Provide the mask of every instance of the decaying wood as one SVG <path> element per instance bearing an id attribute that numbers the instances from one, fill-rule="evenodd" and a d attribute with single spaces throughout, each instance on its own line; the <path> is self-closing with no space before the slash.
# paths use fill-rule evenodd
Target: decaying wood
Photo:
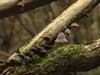
<path id="1" fill-rule="evenodd" d="M 38 58 L 41 59 L 40 60 L 38 60 L 37 58 L 34 59 L 41 62 L 38 62 L 40 63 L 34 64 L 31 63 L 29 68 L 29 66 L 27 67 L 26 65 L 18 67 L 14 68 L 16 67 L 10 67 L 8 68 L 9 74 L 8 72 L 4 74 L 9 75 L 34 75 L 32 74 L 37 75 L 62 75 L 65 71 L 65 73 L 70 72 L 80 72 L 87 71 L 89 70 L 97 67 L 100 66 L 100 39 L 99 39 L 95 41 L 91 44 L 87 45 L 66 45 L 53 50 L 46 58 Z"/>
<path id="2" fill-rule="evenodd" d="M 49 54 L 47 58 L 43 59 L 43 61 L 41 63 L 37 64 L 35 64 L 34 68 L 32 70 L 28 70 L 28 71 L 27 75 L 29 74 L 30 75 L 34 74 L 35 75 L 57 75 L 55 74 L 62 75 L 64 71 L 65 72 L 80 72 L 87 71 L 91 69 L 98 68 L 96 67 L 100 66 L 100 39 L 99 39 L 95 41 L 91 44 L 87 45 L 69 45 L 61 47 L 55 50 L 50 54 Z"/>
<path id="3" fill-rule="evenodd" d="M 83 0 L 85 1 L 81 0 L 78 0 L 77 2 L 72 5 L 66 10 L 58 17 L 51 23 L 42 31 L 35 37 L 31 40 L 30 39 L 29 43 L 20 48 L 18 51 L 21 55 L 25 55 L 26 53 L 30 53 L 33 47 L 34 49 L 34 46 L 36 51 L 39 50 L 40 50 L 40 53 L 39 54 L 45 53 L 47 52 L 47 48 L 44 46 L 46 45 L 48 46 L 50 44 L 54 41 L 58 33 L 62 31 L 70 24 L 75 20 L 80 17 L 84 15 L 81 14 L 85 12 L 86 14 L 87 12 L 86 13 L 87 9 L 89 12 L 90 8 L 90 7 L 94 7 L 94 5 L 98 4 L 99 2 L 99 0 Z M 18 55 L 18 53 L 15 53 L 6 61 L 10 62 L 11 60 L 18 61 L 18 62 L 21 61 L 21 60 Z M 93 5 L 93 6 L 89 6 L 92 5 Z"/>
<path id="4" fill-rule="evenodd" d="M 12 15 L 22 13 L 29 10 L 34 9 L 43 5 L 48 4 L 54 1 L 57 1 L 55 0 L 1 0 L 0 3 L 0 18 Z"/>

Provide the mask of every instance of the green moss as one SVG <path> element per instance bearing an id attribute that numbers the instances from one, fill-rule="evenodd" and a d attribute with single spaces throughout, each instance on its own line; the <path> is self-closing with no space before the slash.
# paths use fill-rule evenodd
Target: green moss
<path id="1" fill-rule="evenodd" d="M 84 46 L 85 45 L 68 45 L 66 46 L 65 46 L 58 48 L 55 50 L 50 54 L 48 56 L 46 59 L 42 60 L 43 62 L 44 63 L 49 61 L 54 60 L 58 58 L 67 58 L 65 59 L 72 57 L 70 56 L 77 54 L 75 53 L 80 53 L 80 52 Z"/>
<path id="2" fill-rule="evenodd" d="M 30 73 L 33 73 L 35 75 L 41 75 L 39 74 L 44 75 L 55 75 L 50 73 L 57 72 L 55 70 L 59 69 L 58 70 L 62 67 L 62 69 L 65 65 L 67 59 L 67 62 L 70 61 L 72 62 L 73 58 L 72 60 L 73 55 L 80 53 L 84 47 L 84 45 L 66 45 L 68 46 L 64 46 L 53 50 L 46 58 L 42 58 L 38 56 L 37 55 L 33 57 L 34 58 L 29 61 L 27 61 L 26 65 L 25 63 L 26 66 L 24 66 L 24 70 L 25 68 L 26 67 L 26 71 Z"/>
<path id="3" fill-rule="evenodd" d="M 83 45 L 66 45 L 68 46 L 64 46 L 56 49 L 50 53 L 47 57 L 48 58 L 42 59 L 41 63 L 36 64 L 31 67 L 36 67 L 31 71 L 36 71 L 37 73 L 37 70 L 39 75 L 39 71 L 41 75 L 44 75 L 48 73 L 51 73 L 51 71 L 55 71 L 56 69 L 60 68 L 65 65 L 66 59 L 69 60 L 70 60 L 72 56 L 76 54 L 81 52 L 83 47 L 85 46 Z M 33 74 L 35 75 L 35 73 Z"/>
<path id="4" fill-rule="evenodd" d="M 29 60 L 24 61 L 24 63 L 27 68 L 33 66 L 31 65 L 39 63 L 43 60 L 42 59 L 41 57 L 37 55 L 33 55 L 33 57 L 28 59 Z"/>

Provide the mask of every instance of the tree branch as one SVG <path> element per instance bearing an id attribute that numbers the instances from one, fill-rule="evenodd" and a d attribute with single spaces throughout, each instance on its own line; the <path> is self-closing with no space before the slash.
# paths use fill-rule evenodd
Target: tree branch
<path id="1" fill-rule="evenodd" d="M 89 70 L 97 67 L 100 66 L 100 39 L 99 39 L 95 41 L 91 44 L 84 46 L 86 45 L 70 45 L 64 46 L 54 50 L 53 51 L 51 54 L 49 54 L 47 58 L 43 59 L 41 63 L 33 65 L 34 66 L 33 69 L 30 70 L 30 69 L 26 72 L 28 72 L 27 75 L 33 75 L 31 74 L 38 75 L 55 75 L 59 73 L 61 73 L 58 75 L 64 74 L 61 72 L 80 72 L 87 71 Z"/>
<path id="2" fill-rule="evenodd" d="M 87 71 L 89 70 L 97 67 L 100 66 L 100 39 L 99 39 L 95 41 L 91 44 L 87 45 L 66 45 L 53 50 L 46 58 L 42 58 L 38 57 L 38 56 L 34 58 L 35 61 L 39 61 L 40 62 L 35 64 L 33 63 L 30 64 L 30 60 L 29 63 L 28 61 L 26 65 L 19 67 L 10 67 L 9 69 L 9 73 L 11 73 L 6 75 L 34 75 L 32 74 L 37 75 L 57 75 L 55 74 L 59 75 L 63 74 L 65 71 L 65 73 L 70 72 L 74 72 Z M 14 72 L 11 71 L 15 70 L 14 71 Z M 41 60 L 43 61 L 40 61 Z"/>
<path id="3" fill-rule="evenodd" d="M 1 0 L 0 3 L 0 18 L 5 17 L 16 14 L 22 13 L 29 10 L 34 9 L 38 7 L 42 6 L 46 4 L 48 4 L 54 1 L 57 1 L 55 0 Z"/>

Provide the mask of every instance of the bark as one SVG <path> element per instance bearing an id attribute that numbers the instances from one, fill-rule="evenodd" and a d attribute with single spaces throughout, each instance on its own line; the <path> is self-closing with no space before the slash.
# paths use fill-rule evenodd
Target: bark
<path id="1" fill-rule="evenodd" d="M 34 75 L 32 74 L 37 75 L 62 75 L 64 73 L 68 74 L 66 73 L 69 72 L 80 72 L 87 71 L 91 69 L 96 68 L 98 66 L 100 66 L 100 39 L 99 39 L 95 41 L 91 44 L 87 45 L 66 45 L 53 50 L 46 58 L 41 58 L 42 61 L 39 63 L 35 64 L 31 63 L 31 65 L 30 62 L 27 62 L 27 64 L 29 63 L 30 65 L 24 65 L 20 67 L 11 67 L 8 69 L 9 73 L 8 72 L 5 74 L 10 75 Z M 35 62 L 37 59 L 37 61 L 41 61 L 39 59 L 35 58 Z"/>
<path id="2" fill-rule="evenodd" d="M 84 46 L 86 45 L 69 45 L 61 47 L 55 50 L 49 55 L 48 56 L 47 58 L 43 59 L 43 60 L 40 64 L 36 64 L 36 65 L 31 71 L 27 71 L 29 72 L 29 75 L 33 74 L 36 75 L 34 74 L 39 75 L 39 74 L 44 75 L 56 75 L 58 73 L 60 75 L 64 73 L 62 72 L 80 72 L 87 71 L 89 70 L 97 67 L 100 66 L 100 39 L 99 39 L 95 41 L 92 44 L 88 45 Z"/>
<path id="3" fill-rule="evenodd" d="M 48 4 L 54 1 L 57 1 L 55 0 L 4 0 L 0 1 L 0 18 L 12 15 L 22 13 L 29 10 L 34 9 L 41 6 Z"/>

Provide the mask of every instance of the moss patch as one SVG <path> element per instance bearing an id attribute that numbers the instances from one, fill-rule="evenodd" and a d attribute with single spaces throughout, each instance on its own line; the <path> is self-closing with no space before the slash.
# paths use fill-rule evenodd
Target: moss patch
<path id="1" fill-rule="evenodd" d="M 68 58 L 70 60 L 72 56 L 76 54 L 81 52 L 84 46 L 85 45 L 66 45 L 68 46 L 64 46 L 56 49 L 50 53 L 47 57 L 42 59 L 41 63 L 40 63 L 33 65 L 32 64 L 31 70 L 27 69 L 30 70 L 27 72 L 33 71 L 30 73 L 33 73 L 35 75 L 39 75 L 39 74 L 43 75 L 47 74 L 51 75 L 53 74 L 49 74 L 55 72 L 55 70 L 60 68 L 64 66 L 66 62 L 66 58 L 68 62 Z"/>

